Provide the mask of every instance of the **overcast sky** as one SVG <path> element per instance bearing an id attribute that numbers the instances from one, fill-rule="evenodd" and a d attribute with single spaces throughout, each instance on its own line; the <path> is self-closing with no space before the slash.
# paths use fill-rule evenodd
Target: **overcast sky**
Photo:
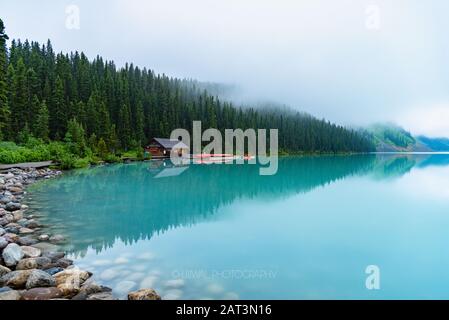
<path id="1" fill-rule="evenodd" d="M 327 119 L 348 125 L 365 125 L 379 121 L 392 121 L 404 126 L 416 134 L 426 134 L 432 136 L 449 136 L 449 1 L 445 0 L 369 0 L 162 0 L 75 0 L 71 1 L 49 0 L 0 0 L 0 17 L 4 20 L 9 37 L 41 41 L 52 40 L 55 50 L 67 52 L 76 50 L 83 51 L 91 58 L 98 54 L 115 61 L 119 65 L 129 62 L 174 76 L 240 85 L 246 99 L 276 101 Z M 70 4 L 79 7 L 79 29 L 74 28 L 74 11 L 65 12 Z"/>

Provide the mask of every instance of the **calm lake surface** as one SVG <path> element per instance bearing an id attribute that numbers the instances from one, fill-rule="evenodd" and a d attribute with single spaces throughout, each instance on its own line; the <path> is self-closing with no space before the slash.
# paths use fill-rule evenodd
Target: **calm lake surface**
<path id="1" fill-rule="evenodd" d="M 112 287 L 117 297 L 124 298 L 129 290 L 153 287 L 166 299 L 425 299 L 449 299 L 449 155 L 433 155 L 382 155 L 299 157 L 280 159 L 278 173 L 273 176 L 259 176 L 256 165 L 193 165 L 189 167 L 171 167 L 169 163 L 153 162 L 113 165 L 69 172 L 57 179 L 36 184 L 30 188 L 28 201 L 33 210 L 43 214 L 41 221 L 52 227 L 45 231 L 64 234 L 69 240 L 65 247 L 78 266 L 94 272 L 94 277 L 103 284 Z M 365 269 L 372 264 L 380 269 L 380 290 L 367 290 Z"/>

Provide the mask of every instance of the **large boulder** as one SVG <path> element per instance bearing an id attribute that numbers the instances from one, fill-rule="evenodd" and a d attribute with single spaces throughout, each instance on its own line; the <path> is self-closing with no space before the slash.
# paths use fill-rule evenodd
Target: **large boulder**
<path id="1" fill-rule="evenodd" d="M 35 258 L 41 256 L 42 252 L 40 249 L 34 247 L 28 246 L 22 246 L 21 248 L 24 254 L 24 257 L 27 258 Z"/>
<path id="2" fill-rule="evenodd" d="M 68 269 L 58 273 L 54 275 L 57 285 L 63 284 L 66 283 L 71 283 L 75 282 L 79 283 L 80 287 L 91 275 L 90 272 L 74 268 L 72 269 Z"/>
<path id="3" fill-rule="evenodd" d="M 48 287 L 50 288 L 33 288 L 28 290 L 23 293 L 22 294 L 22 298 L 25 300 L 47 300 L 60 298 L 62 297 L 62 293 L 58 288 L 52 287 Z"/>
<path id="4" fill-rule="evenodd" d="M 23 259 L 19 261 L 16 267 L 16 270 L 20 270 L 39 269 L 43 269 L 50 265 L 52 261 L 48 258 L 44 257 L 37 257 L 35 258 L 29 258 Z"/>
<path id="5" fill-rule="evenodd" d="M 140 289 L 140 290 L 128 293 L 128 300 L 161 300 L 161 298 L 156 292 L 154 289 Z"/>
<path id="6" fill-rule="evenodd" d="M 80 292 L 81 286 L 92 274 L 88 272 L 74 268 L 72 269 L 68 269 L 58 273 L 54 275 L 58 289 L 60 289 L 64 297 L 72 297 L 76 295 Z"/>
<path id="7" fill-rule="evenodd" d="M 54 278 L 46 272 L 41 270 L 33 270 L 30 274 L 26 283 L 26 288 L 29 289 L 40 287 L 52 287 L 56 285 L 56 282 Z"/>
<path id="8" fill-rule="evenodd" d="M 6 266 L 11 267 L 9 266 L 14 266 L 24 257 L 24 253 L 19 245 L 18 245 L 14 243 L 9 243 L 3 251 L 2 256 Z"/>
<path id="9" fill-rule="evenodd" d="M 17 270 L 19 271 L 14 271 L 7 273 L 1 277 L 0 278 L 0 287 L 3 286 L 7 286 L 14 289 L 21 289 L 25 288 L 28 279 L 32 271 L 33 270 Z"/>

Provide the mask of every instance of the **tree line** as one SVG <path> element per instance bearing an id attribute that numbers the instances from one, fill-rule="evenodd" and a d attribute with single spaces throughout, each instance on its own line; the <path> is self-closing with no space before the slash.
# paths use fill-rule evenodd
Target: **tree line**
<path id="1" fill-rule="evenodd" d="M 129 64 L 119 68 L 114 63 L 99 56 L 90 61 L 84 53 L 74 52 L 69 54 L 55 53 L 49 40 L 45 45 L 35 42 L 12 40 L 9 48 L 3 23 L 0 18 L 0 140 L 20 142 L 21 137 L 31 135 L 44 141 L 60 141 L 66 139 L 68 132 L 89 144 L 100 148 L 105 152 L 124 151 L 145 145 L 152 137 L 168 137 L 173 129 L 182 128 L 190 130 L 194 120 L 201 120 L 203 128 L 216 128 L 223 131 L 228 128 L 279 129 L 279 146 L 282 150 L 294 152 L 362 152 L 373 150 L 373 144 L 363 133 L 321 120 L 300 112 L 239 107 L 210 94 L 194 81 L 174 78 Z"/>

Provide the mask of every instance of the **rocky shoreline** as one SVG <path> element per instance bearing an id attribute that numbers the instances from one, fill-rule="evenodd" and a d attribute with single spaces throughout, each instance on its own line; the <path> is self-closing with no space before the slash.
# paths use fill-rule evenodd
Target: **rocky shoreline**
<path id="1" fill-rule="evenodd" d="M 74 265 L 72 260 L 66 258 L 63 251 L 58 252 L 54 250 L 55 245 L 64 241 L 64 236 L 57 234 L 47 234 L 35 215 L 27 213 L 28 207 L 22 203 L 25 195 L 27 186 L 41 179 L 52 179 L 63 172 L 47 168 L 43 169 L 28 169 L 11 169 L 6 173 L 0 174 L 0 300 L 115 300 L 111 289 L 95 282 L 91 277 L 92 273 L 86 270 L 81 270 Z M 128 300 L 161 300 L 160 296 L 152 289 L 142 289 L 128 294 Z"/>

